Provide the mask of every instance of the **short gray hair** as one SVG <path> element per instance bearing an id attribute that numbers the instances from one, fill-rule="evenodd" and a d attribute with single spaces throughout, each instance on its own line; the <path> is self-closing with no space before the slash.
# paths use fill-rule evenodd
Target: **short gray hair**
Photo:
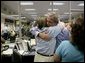
<path id="1" fill-rule="evenodd" d="M 52 19 L 53 21 L 57 23 L 59 22 L 59 17 L 57 12 L 49 12 L 48 14 L 47 12 L 47 17 L 53 18 Z"/>

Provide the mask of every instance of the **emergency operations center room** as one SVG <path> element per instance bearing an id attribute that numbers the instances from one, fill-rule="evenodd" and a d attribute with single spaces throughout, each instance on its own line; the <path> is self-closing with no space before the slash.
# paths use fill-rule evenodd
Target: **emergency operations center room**
<path id="1" fill-rule="evenodd" d="M 84 1 L 1 1 L 1 62 L 84 62 Z"/>

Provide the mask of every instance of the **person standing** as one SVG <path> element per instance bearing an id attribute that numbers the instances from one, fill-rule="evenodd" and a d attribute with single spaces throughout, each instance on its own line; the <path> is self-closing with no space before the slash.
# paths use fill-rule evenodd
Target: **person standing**
<path id="1" fill-rule="evenodd" d="M 46 22 L 48 27 L 47 31 L 41 32 L 42 31 L 38 31 L 37 27 L 30 28 L 32 29 L 30 30 L 32 34 L 36 36 L 38 39 L 36 40 L 37 44 L 36 47 L 36 51 L 35 55 L 34 62 L 54 62 L 53 55 L 55 51 L 56 41 L 56 37 L 61 31 L 64 27 L 64 24 L 61 22 L 59 22 L 58 17 L 57 15 L 52 12 L 50 13 L 49 14 L 46 18 L 47 18 L 47 22 Z"/>

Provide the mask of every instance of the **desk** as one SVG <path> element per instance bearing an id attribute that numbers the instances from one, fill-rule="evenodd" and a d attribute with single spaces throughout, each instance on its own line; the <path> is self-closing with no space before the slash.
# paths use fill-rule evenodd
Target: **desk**
<path id="1" fill-rule="evenodd" d="M 15 45 L 15 43 L 10 43 L 6 44 L 1 45 L 3 46 L 8 45 L 9 47 L 7 50 L 2 52 L 2 54 L 6 55 L 10 55 L 13 54 L 13 49 Z"/>
<path id="2" fill-rule="evenodd" d="M 6 44 L 3 44 L 3 47 L 4 45 L 9 45 L 9 49 L 6 50 L 7 50 L 2 52 L 2 59 L 1 60 L 2 60 L 2 62 L 13 62 L 16 61 L 17 62 L 17 61 L 21 60 L 22 62 L 29 62 L 30 61 L 30 62 L 33 62 L 34 59 L 34 55 L 35 55 L 35 50 L 32 50 L 32 51 L 19 50 L 15 52 L 18 52 L 18 54 L 17 53 L 18 56 L 17 59 L 19 59 L 19 60 L 17 60 L 17 61 L 15 59 L 12 59 L 12 55 L 13 55 L 13 49 L 14 49 L 14 47 L 16 45 L 16 43 L 6 43 Z M 35 49 L 35 47 L 34 46 L 32 46 L 32 49 Z M 16 55 L 15 55 L 16 56 Z M 21 58 L 20 57 L 21 57 Z M 20 59 L 19 58 L 20 58 Z"/>
<path id="3" fill-rule="evenodd" d="M 9 48 L 5 51 L 1 52 L 1 62 L 12 62 L 12 57 L 13 51 L 15 44 L 16 43 L 5 43 L 7 44 L 3 44 L 2 46 L 9 45 Z"/>
<path id="4" fill-rule="evenodd" d="M 25 62 L 23 63 L 28 62 L 34 62 L 35 51 L 30 52 L 28 51 L 29 52 L 24 52 L 22 55 L 22 62 Z"/>
<path id="5" fill-rule="evenodd" d="M 2 52 L 3 55 L 7 55 L 11 56 L 13 53 L 13 49 L 9 49 L 11 48 L 7 49 L 7 50 Z"/>
<path id="6" fill-rule="evenodd" d="M 14 48 L 15 44 L 16 43 L 4 43 L 6 44 L 2 44 L 2 46 L 9 45 L 9 48 Z"/>

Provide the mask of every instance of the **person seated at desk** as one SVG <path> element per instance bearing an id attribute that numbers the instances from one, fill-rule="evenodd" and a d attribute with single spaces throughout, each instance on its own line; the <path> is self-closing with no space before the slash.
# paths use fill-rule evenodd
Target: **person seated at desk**
<path id="1" fill-rule="evenodd" d="M 10 30 L 10 42 L 13 43 L 15 42 L 17 34 L 16 33 L 13 29 L 11 32 Z"/>
<path id="2" fill-rule="evenodd" d="M 5 43 L 5 39 L 1 37 L 1 45 Z"/>
<path id="3" fill-rule="evenodd" d="M 4 26 L 1 31 L 1 34 L 2 38 L 6 39 L 5 40 L 9 39 L 10 33 L 9 32 L 9 28 L 7 24 L 4 24 Z"/>

